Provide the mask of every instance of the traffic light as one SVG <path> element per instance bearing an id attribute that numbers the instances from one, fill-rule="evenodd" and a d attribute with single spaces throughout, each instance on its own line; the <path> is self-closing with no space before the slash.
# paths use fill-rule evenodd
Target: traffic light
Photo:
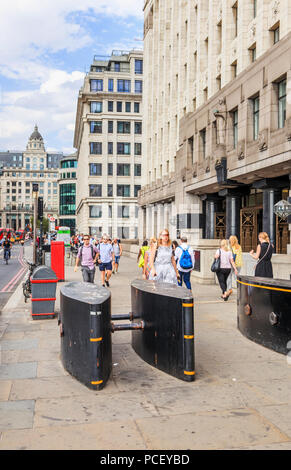
<path id="1" fill-rule="evenodd" d="M 43 216 L 43 197 L 38 197 L 38 219 L 41 220 L 42 220 Z"/>

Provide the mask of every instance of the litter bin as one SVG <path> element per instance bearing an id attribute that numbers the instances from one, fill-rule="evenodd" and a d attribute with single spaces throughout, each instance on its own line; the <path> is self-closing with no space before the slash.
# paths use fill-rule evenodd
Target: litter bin
<path id="1" fill-rule="evenodd" d="M 56 284 L 58 280 L 56 275 L 54 271 L 50 268 L 46 266 L 38 266 L 34 271 L 31 278 L 31 314 L 33 319 L 49 319 L 54 318 L 55 314 L 54 310 L 56 297 Z"/>

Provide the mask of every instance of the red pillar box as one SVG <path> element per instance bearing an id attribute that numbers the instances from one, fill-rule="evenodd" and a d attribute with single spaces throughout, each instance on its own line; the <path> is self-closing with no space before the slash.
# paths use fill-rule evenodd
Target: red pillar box
<path id="1" fill-rule="evenodd" d="M 65 263 L 65 250 L 64 241 L 52 241 L 51 244 L 51 268 L 55 273 L 57 277 L 58 281 L 64 281 L 65 279 L 65 267 L 64 269 Z"/>

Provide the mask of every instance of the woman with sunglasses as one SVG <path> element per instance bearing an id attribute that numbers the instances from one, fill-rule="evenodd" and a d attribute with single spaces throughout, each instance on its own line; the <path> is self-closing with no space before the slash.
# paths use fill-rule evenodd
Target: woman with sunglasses
<path id="1" fill-rule="evenodd" d="M 179 278 L 179 274 L 173 254 L 171 242 L 168 230 L 164 228 L 161 232 L 158 238 L 158 242 L 151 247 L 150 254 L 150 269 L 149 280 L 154 280 L 158 282 L 165 282 L 177 284 L 177 278 Z"/>

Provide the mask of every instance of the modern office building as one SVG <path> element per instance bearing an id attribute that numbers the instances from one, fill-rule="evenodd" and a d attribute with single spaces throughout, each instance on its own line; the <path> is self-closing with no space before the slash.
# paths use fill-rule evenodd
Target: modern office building
<path id="1" fill-rule="evenodd" d="M 1 186 L 0 201 L 0 226 L 6 228 L 10 228 L 14 230 L 23 229 L 31 224 L 31 218 L 33 214 L 32 183 L 38 183 L 39 187 L 39 196 L 43 197 L 44 203 L 44 217 L 51 215 L 57 219 L 58 215 L 58 174 L 59 162 L 63 155 L 60 153 L 50 153 L 46 152 L 43 139 L 36 125 L 29 139 L 27 145 L 26 150 L 22 152 L 10 150 L 6 152 L 0 152 L 0 157 L 1 175 L 0 182 Z"/>
<path id="2" fill-rule="evenodd" d="M 77 167 L 77 160 L 76 155 L 64 156 L 60 161 L 59 176 L 59 221 L 58 219 L 59 226 L 63 226 L 70 227 L 72 234 L 75 233 L 76 227 L 76 187 L 77 175 L 76 171 Z"/>
<path id="3" fill-rule="evenodd" d="M 142 138 L 142 99 L 143 77 L 143 52 L 133 50 L 129 52 L 121 51 L 113 51 L 111 57 L 101 57 L 95 56 L 91 67 L 84 80 L 84 84 L 79 93 L 77 108 L 74 141 L 78 163 L 77 174 L 76 206 L 77 228 L 80 233 L 88 232 L 92 235 L 100 236 L 103 232 L 121 239 L 136 239 L 138 235 L 138 215 L 137 194 L 141 186 Z"/>
<path id="4" fill-rule="evenodd" d="M 258 232 L 267 231 L 278 253 L 287 253 L 290 237 L 290 227 L 286 221 L 274 216 L 273 207 L 276 202 L 289 197 L 291 166 L 291 103 L 290 96 L 291 70 L 290 66 L 291 34 L 291 6 L 289 1 L 253 0 L 189 0 L 146 0 L 144 6 L 144 100 L 143 182 L 139 197 L 140 212 L 139 227 L 139 239 L 156 234 L 165 226 L 169 228 L 172 238 L 178 238 L 182 231 L 200 254 L 201 272 L 196 274 L 201 281 L 210 281 L 210 258 L 203 258 L 203 253 L 209 251 L 211 256 L 219 238 L 237 235 L 245 252 L 256 248 Z"/>

